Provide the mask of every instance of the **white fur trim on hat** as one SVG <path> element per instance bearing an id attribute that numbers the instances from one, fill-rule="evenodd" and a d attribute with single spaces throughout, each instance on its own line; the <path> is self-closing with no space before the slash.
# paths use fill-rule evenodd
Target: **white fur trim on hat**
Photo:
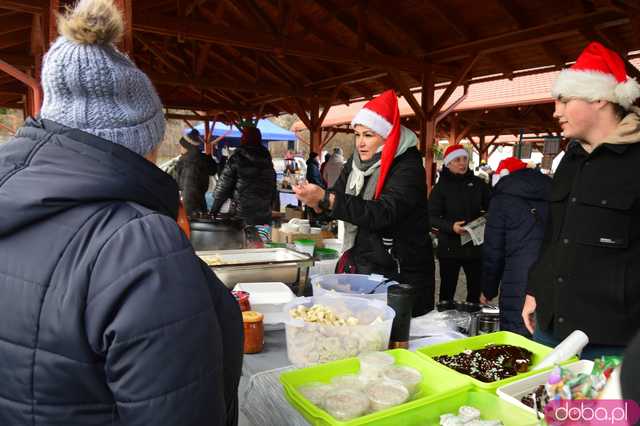
<path id="1" fill-rule="evenodd" d="M 444 162 L 445 166 L 449 164 L 449 163 L 457 158 L 461 157 L 465 157 L 468 158 L 468 154 L 466 150 L 467 149 L 461 148 L 453 151 L 444 157 Z"/>
<path id="2" fill-rule="evenodd" d="M 383 117 L 370 109 L 362 108 L 355 116 L 350 124 L 353 127 L 358 124 L 367 127 L 386 139 L 391 132 L 393 125 Z"/>
<path id="3" fill-rule="evenodd" d="M 633 103 L 640 95 L 640 85 L 633 79 L 627 76 L 627 81 L 619 84 L 613 75 L 595 71 L 586 71 L 580 70 L 566 69 L 561 71 L 552 88 L 552 95 L 554 98 L 567 97 L 573 97 L 585 99 L 591 102 L 599 100 L 604 100 L 618 104 L 628 110 Z"/>

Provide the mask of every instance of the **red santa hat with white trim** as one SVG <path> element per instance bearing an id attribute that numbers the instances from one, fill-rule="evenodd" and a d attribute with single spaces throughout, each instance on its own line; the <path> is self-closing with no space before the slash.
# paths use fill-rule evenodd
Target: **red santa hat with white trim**
<path id="1" fill-rule="evenodd" d="M 583 51 L 577 59 L 576 63 L 569 68 L 561 71 L 552 88 L 552 96 L 556 98 L 565 97 L 570 98 L 574 97 L 592 101 L 604 100 L 618 104 L 625 109 L 629 109 L 636 99 L 640 98 L 640 86 L 637 81 L 626 74 L 625 64 L 620 55 L 597 42 L 591 42 Z"/>
<path id="2" fill-rule="evenodd" d="M 462 145 L 458 144 L 448 146 L 445 152 L 443 161 L 445 166 L 446 166 L 452 161 L 460 157 L 464 157 L 469 158 L 468 153 L 466 149 Z"/>
<path id="3" fill-rule="evenodd" d="M 502 160 L 499 164 L 496 172 L 499 176 L 503 177 L 516 171 L 527 168 L 527 164 L 521 160 L 516 157 L 510 157 Z"/>
<path id="4" fill-rule="evenodd" d="M 400 116 L 397 97 L 393 90 L 387 90 L 372 100 L 366 103 L 360 111 L 356 114 L 351 123 L 352 127 L 359 125 L 367 127 L 385 139 L 381 156 L 380 173 L 377 184 L 374 199 L 378 199 L 382 191 L 387 174 L 395 157 L 400 140 L 401 132 Z"/>

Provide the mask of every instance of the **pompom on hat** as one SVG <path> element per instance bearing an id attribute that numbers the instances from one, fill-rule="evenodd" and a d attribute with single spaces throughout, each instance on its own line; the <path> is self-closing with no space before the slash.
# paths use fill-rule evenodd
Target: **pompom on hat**
<path id="1" fill-rule="evenodd" d="M 377 184 L 374 199 L 378 199 L 382 191 L 386 177 L 396 154 L 399 145 L 402 128 L 400 121 L 400 115 L 397 96 L 393 90 L 387 90 L 377 97 L 366 103 L 360 111 L 356 114 L 351 123 L 352 127 L 359 125 L 367 127 L 385 139 L 381 156 L 380 173 Z"/>
<path id="2" fill-rule="evenodd" d="M 149 78 L 125 55 L 114 46 L 122 37 L 124 26 L 122 14 L 111 0 L 80 0 L 74 9 L 57 19 L 60 35 L 44 57 L 41 80 L 44 94 L 44 98 L 40 116 L 68 127 L 81 130 L 127 148 L 142 156 L 147 154 L 163 140 L 165 128 L 165 121 L 161 102 Z"/>
<path id="3" fill-rule="evenodd" d="M 570 98 L 580 98 L 591 102 L 603 100 L 618 104 L 628 110 L 631 106 L 640 96 L 640 86 L 635 79 L 627 76 L 624 62 L 618 54 L 597 42 L 591 42 L 583 51 L 577 59 L 576 63 L 569 68 L 561 71 L 552 88 L 552 97 L 557 98 L 565 97 Z"/>
<path id="4" fill-rule="evenodd" d="M 463 146 L 459 144 L 448 146 L 445 152 L 443 161 L 445 166 L 446 166 L 452 161 L 460 157 L 464 157 L 468 158 L 468 152 Z"/>

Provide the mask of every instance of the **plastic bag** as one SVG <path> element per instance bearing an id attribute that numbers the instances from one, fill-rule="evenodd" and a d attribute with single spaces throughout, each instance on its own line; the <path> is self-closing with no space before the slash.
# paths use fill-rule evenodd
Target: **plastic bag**
<path id="1" fill-rule="evenodd" d="M 434 310 L 422 316 L 411 319 L 410 337 L 435 336 L 457 332 L 468 329 L 471 318 L 470 314 L 466 312 L 461 312 L 454 310 L 449 310 L 440 312 Z"/>

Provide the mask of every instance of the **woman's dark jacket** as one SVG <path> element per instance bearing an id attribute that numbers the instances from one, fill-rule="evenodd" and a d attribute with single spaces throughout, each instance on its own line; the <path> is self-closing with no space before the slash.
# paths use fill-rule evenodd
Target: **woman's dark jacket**
<path id="1" fill-rule="evenodd" d="M 502 178 L 494 188 L 490 204 L 483 248 L 483 294 L 489 299 L 494 298 L 500 289 L 500 329 L 523 334 L 527 333 L 521 315 L 526 292 L 528 271 L 538 257 L 543 238 L 548 209 L 548 203 L 552 179 L 536 170 L 522 169 Z"/>
<path id="2" fill-rule="evenodd" d="M 453 258 L 463 260 L 480 259 L 482 254 L 482 246 L 474 246 L 471 242 L 461 247 L 461 236 L 453 232 L 453 223 L 460 221 L 470 222 L 485 214 L 488 209 L 491 190 L 489 185 L 482 179 L 475 176 L 470 169 L 463 175 L 457 175 L 450 172 L 448 168 L 443 167 L 438 183 L 434 186 L 429 199 L 429 215 L 432 227 L 438 230 L 438 245 L 437 254 L 439 258 Z"/>
<path id="3" fill-rule="evenodd" d="M 194 253 L 190 244 L 175 222 L 179 203 L 176 184 L 171 177 L 134 152 L 101 138 L 48 121 L 29 119 L 12 140 L 0 147 L 0 391 L 0 425 L 63 425 L 67 426 L 94 425 L 190 425 L 237 424 L 237 391 L 242 365 L 242 327 L 240 311 L 232 295 Z"/>
<path id="4" fill-rule="evenodd" d="M 182 197 L 184 205 L 188 215 L 191 216 L 194 212 L 207 210 L 205 199 L 205 194 L 209 186 L 209 176 L 214 176 L 217 172 L 217 165 L 211 156 L 202 153 L 195 147 L 189 146 L 187 152 L 181 156 L 176 165 L 176 178 L 179 188 L 182 192 Z"/>
<path id="5" fill-rule="evenodd" d="M 269 151 L 261 145 L 250 146 L 244 144 L 234 152 L 229 159 L 219 179 L 216 187 L 212 212 L 217 213 L 227 199 L 232 199 L 232 209 L 235 215 L 249 225 L 259 225 L 270 224 L 272 219 L 272 208 L 277 204 L 278 194 L 276 186 L 276 176 L 271 157 Z"/>
<path id="6" fill-rule="evenodd" d="M 419 287 L 434 287 L 434 262 L 432 245 L 429 235 L 429 223 L 425 172 L 419 151 L 415 148 L 409 148 L 405 153 L 395 158 L 389 171 L 379 200 L 363 200 L 361 196 L 345 195 L 346 183 L 352 167 L 352 159 L 347 162 L 340 176 L 332 188 L 336 193 L 334 207 L 332 213 L 333 218 L 352 223 L 358 226 L 358 232 L 352 252 L 357 268 L 357 272 L 365 274 L 376 273 Z M 413 313 L 433 308 L 433 295 L 429 301 L 422 293 L 416 297 Z M 396 264 L 383 245 L 382 237 L 394 239 L 393 253 L 400 261 L 401 273 L 398 277 Z"/>

